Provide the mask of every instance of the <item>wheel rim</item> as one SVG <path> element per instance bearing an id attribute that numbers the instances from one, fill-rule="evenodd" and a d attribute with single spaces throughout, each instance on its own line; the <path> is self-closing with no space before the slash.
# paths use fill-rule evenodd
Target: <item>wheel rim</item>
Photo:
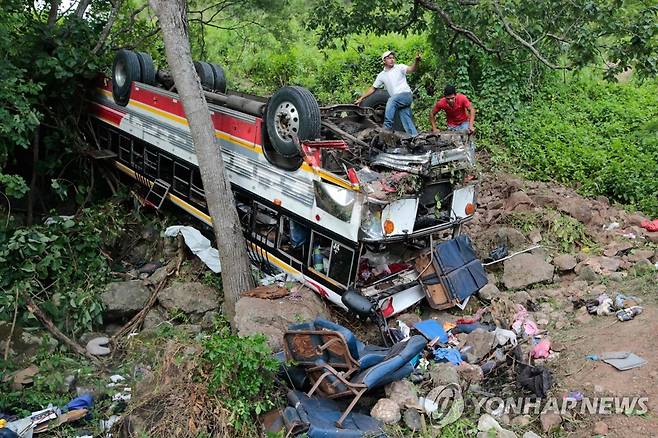
<path id="1" fill-rule="evenodd" d="M 292 135 L 298 135 L 299 129 L 299 114 L 297 109 L 290 101 L 285 101 L 280 104 L 275 111 L 274 120 L 274 126 L 278 137 L 285 141 L 288 141 L 292 139 Z"/>
<path id="2" fill-rule="evenodd" d="M 121 61 L 117 62 L 116 67 L 114 73 L 115 80 L 118 86 L 122 88 L 126 81 L 126 75 L 125 66 L 123 62 L 124 61 Z"/>

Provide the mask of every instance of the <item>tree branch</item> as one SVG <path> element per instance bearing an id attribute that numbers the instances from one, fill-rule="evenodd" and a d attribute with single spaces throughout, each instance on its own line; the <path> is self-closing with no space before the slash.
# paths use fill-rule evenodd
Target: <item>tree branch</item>
<path id="1" fill-rule="evenodd" d="M 47 24 L 50 28 L 54 25 L 57 20 L 57 14 L 60 3 L 60 0 L 52 0 L 50 4 L 49 14 L 48 17 Z"/>
<path id="2" fill-rule="evenodd" d="M 571 68 L 567 66 L 561 66 L 553 63 L 548 60 L 530 43 L 519 36 L 511 27 L 508 21 L 504 17 L 500 8 L 499 2 L 496 0 L 492 0 L 497 14 L 507 33 L 518 42 L 525 47 L 541 62 L 547 66 L 553 69 L 563 69 L 570 70 Z"/>
<path id="3" fill-rule="evenodd" d="M 497 53 L 497 50 L 487 47 L 481 39 L 474 33 L 470 30 L 457 25 L 453 21 L 448 13 L 431 0 L 417 0 L 425 8 L 435 12 L 440 16 L 449 28 L 456 32 L 461 34 L 486 51 L 490 53 Z"/>
<path id="4" fill-rule="evenodd" d="M 104 45 L 108 37 L 116 19 L 122 2 L 122 0 L 117 0 L 114 4 L 107 22 L 104 27 L 102 31 L 98 41 L 92 52 L 94 55 L 98 53 Z"/>
<path id="5" fill-rule="evenodd" d="M 76 9 L 75 14 L 78 18 L 83 18 L 84 14 L 89 6 L 91 0 L 81 0 Z"/>

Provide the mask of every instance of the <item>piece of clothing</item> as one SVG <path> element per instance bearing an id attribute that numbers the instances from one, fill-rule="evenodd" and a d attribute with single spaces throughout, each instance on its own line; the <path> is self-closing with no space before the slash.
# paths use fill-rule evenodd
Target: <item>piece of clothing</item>
<path id="1" fill-rule="evenodd" d="M 461 93 L 457 93 L 453 106 L 449 105 L 445 97 L 442 98 L 436 102 L 431 113 L 435 114 L 442 110 L 445 111 L 448 129 L 459 127 L 461 125 L 465 122 L 468 122 L 469 117 L 466 110 L 471 107 L 471 103 L 467 97 Z M 467 124 L 466 129 L 469 128 Z"/>
<path id="2" fill-rule="evenodd" d="M 385 110 L 384 128 L 388 129 L 392 129 L 396 111 L 400 116 L 400 120 L 405 131 L 409 134 L 413 136 L 417 135 L 417 130 L 413 121 L 411 112 L 412 94 L 411 92 L 405 92 L 393 95 L 388 99 Z"/>
<path id="3" fill-rule="evenodd" d="M 448 125 L 447 129 L 450 131 L 464 131 L 469 129 L 469 126 L 470 124 L 468 120 L 457 126 L 452 126 Z"/>
<path id="4" fill-rule="evenodd" d="M 458 365 L 462 362 L 462 358 L 461 354 L 457 349 L 453 348 L 438 348 L 433 350 L 434 359 L 438 362 L 449 362 L 453 364 Z"/>
<path id="5" fill-rule="evenodd" d="M 391 97 L 392 96 L 402 93 L 411 93 L 411 89 L 408 84 L 406 78 L 406 74 L 408 66 L 404 64 L 396 64 L 389 69 L 382 70 L 377 76 L 372 86 L 375 88 L 380 88 L 384 87 Z"/>

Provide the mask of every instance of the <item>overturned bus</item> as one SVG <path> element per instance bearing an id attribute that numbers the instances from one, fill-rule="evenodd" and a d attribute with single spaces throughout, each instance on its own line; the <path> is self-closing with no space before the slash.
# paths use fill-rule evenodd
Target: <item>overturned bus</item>
<path id="1" fill-rule="evenodd" d="M 367 298 L 384 318 L 402 311 L 424 298 L 426 293 L 418 281 L 421 271 L 414 262 L 431 247 L 429 242 L 458 234 L 462 224 L 470 219 L 475 212 L 474 149 L 467 134 L 452 132 L 420 134 L 414 137 L 380 128 L 381 107 L 371 106 L 339 105 L 320 107 L 310 91 L 296 86 L 279 88 L 269 99 L 228 91 L 222 67 L 204 62 L 194 62 L 211 112 L 217 143 L 223 155 L 252 262 L 266 273 L 284 272 L 309 286 L 314 291 L 341 307 L 347 290 Z M 111 78 L 101 78 L 90 108 L 93 142 L 110 157 L 114 166 L 147 188 L 145 201 L 159 209 L 165 198 L 211 227 L 195 151 L 181 102 L 168 71 L 156 69 L 149 54 L 120 49 L 116 54 Z"/>

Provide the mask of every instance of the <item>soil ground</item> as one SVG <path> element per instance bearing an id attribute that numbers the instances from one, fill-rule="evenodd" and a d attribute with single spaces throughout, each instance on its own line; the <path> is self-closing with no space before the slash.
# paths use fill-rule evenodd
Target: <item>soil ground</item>
<path id="1" fill-rule="evenodd" d="M 619 283 L 619 289 L 628 294 L 632 294 L 643 299 L 644 312 L 633 320 L 621 323 L 613 316 L 594 316 L 590 322 L 576 325 L 556 334 L 555 338 L 562 342 L 565 349 L 556 364 L 556 386 L 555 394 L 565 394 L 571 391 L 579 391 L 590 397 L 647 397 L 649 412 L 644 415 L 624 414 L 598 415 L 571 419 L 573 430 L 569 435 L 576 437 L 588 437 L 593 435 L 593 424 L 598 421 L 604 421 L 609 427 L 608 437 L 658 437 L 658 344 L 656 338 L 658 334 L 658 298 L 655 293 L 656 285 L 656 276 L 649 276 L 642 278 L 632 279 Z M 642 367 L 625 371 L 619 371 L 612 366 L 600 361 L 591 361 L 586 359 L 587 355 L 614 351 L 630 351 L 645 359 L 648 363 Z"/>

